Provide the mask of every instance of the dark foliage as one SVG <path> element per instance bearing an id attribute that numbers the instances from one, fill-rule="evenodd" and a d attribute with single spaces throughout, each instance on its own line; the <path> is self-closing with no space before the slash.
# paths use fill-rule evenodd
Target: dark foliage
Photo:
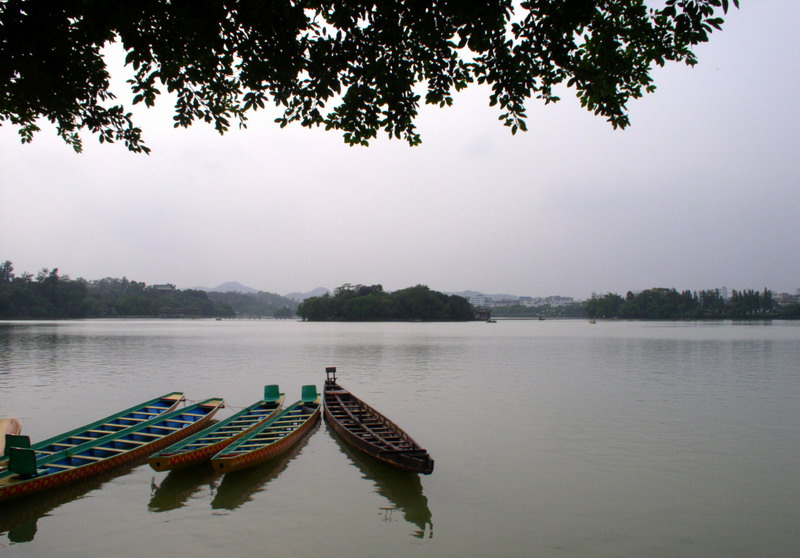
<path id="1" fill-rule="evenodd" d="M 790 317 L 790 313 L 776 306 L 771 291 L 765 289 L 761 292 L 752 290 L 734 291 L 729 299 L 724 299 L 719 290 L 689 291 L 679 292 L 675 289 L 653 288 L 634 295 L 629 291 L 624 299 L 615 293 L 585 302 L 587 317 L 594 318 L 663 319 L 732 319 Z"/>
<path id="2" fill-rule="evenodd" d="M 447 295 L 430 289 L 426 286 L 419 285 L 390 293 L 384 292 L 381 285 L 364 286 L 347 284 L 336 289 L 333 295 L 328 294 L 307 299 L 298 306 L 297 314 L 305 320 L 312 321 L 338 320 L 343 321 L 417 320 L 424 321 L 462 321 L 473 320 L 475 315 L 472 307 L 465 298 L 454 295 Z"/>
<path id="3" fill-rule="evenodd" d="M 163 287 L 149 286 L 140 282 L 111 278 L 89 281 L 80 278 L 75 280 L 58 273 L 58 269 L 49 270 L 44 269 L 34 278 L 31 274 L 25 273 L 18 277 L 14 275 L 12 262 L 6 261 L 0 265 L 0 319 L 51 319 L 105 317 L 202 317 L 233 316 L 234 312 L 228 304 L 211 301 L 205 292 L 194 290 L 178 290 L 170 286 Z"/>
<path id="4" fill-rule="evenodd" d="M 474 82 L 490 86 L 489 103 L 499 108 L 499 119 L 513 132 L 526 129 L 526 102 L 533 97 L 547 103 L 558 101 L 557 86 L 572 87 L 584 108 L 608 119 L 615 128 L 628 126 L 627 102 L 655 89 L 649 72 L 669 61 L 697 63 L 692 47 L 707 41 L 711 32 L 721 27 L 730 0 L 665 0 L 662 8 L 650 8 L 645 0 L 484 0 L 480 2 L 445 0 L 145 0 L 125 2 L 98 0 L 5 0 L 0 3 L 0 119 L 18 127 L 23 142 L 30 142 L 41 117 L 55 124 L 57 133 L 78 152 L 82 149 L 80 130 L 95 134 L 101 142 L 122 141 L 131 151 L 149 151 L 126 108 L 115 101 L 103 52 L 105 44 L 120 42 L 135 76 L 128 81 L 136 103 L 152 106 L 163 91 L 176 95 L 174 126 L 188 126 L 198 119 L 212 124 L 221 134 L 234 124 L 245 125 L 248 112 L 271 104 L 283 111 L 277 122 L 339 130 L 349 144 L 365 144 L 380 131 L 413 144 L 420 141 L 414 122 L 421 102 L 441 106 L 452 105 L 452 94 Z"/>

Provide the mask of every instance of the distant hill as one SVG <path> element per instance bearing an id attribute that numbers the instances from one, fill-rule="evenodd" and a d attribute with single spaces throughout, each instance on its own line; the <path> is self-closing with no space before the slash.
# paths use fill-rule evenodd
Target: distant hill
<path id="1" fill-rule="evenodd" d="M 237 292 L 253 294 L 259 292 L 258 290 L 244 285 L 238 282 L 232 281 L 223 283 L 213 288 L 201 287 L 195 287 L 194 290 L 200 290 L 208 292 L 224 293 L 227 292 Z"/>
<path id="2" fill-rule="evenodd" d="M 260 291 L 247 293 L 239 291 L 216 292 L 211 290 L 207 295 L 211 301 L 227 304 L 239 316 L 260 316 L 291 317 L 299 304 L 294 300 L 272 293 Z"/>
<path id="3" fill-rule="evenodd" d="M 290 299 L 300 302 L 304 301 L 305 299 L 317 296 L 322 296 L 330 292 L 329 289 L 322 287 L 317 288 L 305 293 L 297 292 L 288 293 L 283 297 Z"/>

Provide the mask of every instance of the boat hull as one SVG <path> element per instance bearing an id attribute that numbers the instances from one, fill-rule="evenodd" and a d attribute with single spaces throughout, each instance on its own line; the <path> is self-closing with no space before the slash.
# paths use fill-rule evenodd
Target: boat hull
<path id="1" fill-rule="evenodd" d="M 397 469 L 424 474 L 432 474 L 435 462 L 423 448 L 395 423 L 338 384 L 326 382 L 323 393 L 325 402 L 324 415 L 326 421 L 337 435 L 344 441 L 356 449 Z M 385 437 L 397 439 L 397 443 L 392 444 L 384 441 L 377 443 L 372 442 L 369 430 L 359 423 L 355 418 L 345 414 L 342 409 L 344 402 L 361 413 L 368 415 L 370 420 L 387 433 Z M 346 416 L 348 420 L 340 420 L 339 416 Z"/>
<path id="2" fill-rule="evenodd" d="M 211 459 L 213 468 L 223 474 L 253 467 L 274 458 L 287 451 L 299 442 L 320 419 L 322 405 L 315 386 L 303 386 L 303 398 L 290 406 L 271 419 L 238 440 Z"/>
<path id="3" fill-rule="evenodd" d="M 99 439 L 110 434 L 121 435 L 150 420 L 155 419 L 172 411 L 185 399 L 183 392 L 173 392 L 147 401 L 91 423 L 57 435 L 31 445 L 36 454 L 37 459 L 41 462 L 66 449 L 78 447 L 88 441 Z M 0 473 L 6 469 L 8 459 L 0 455 Z"/>
<path id="4" fill-rule="evenodd" d="M 152 457 L 148 459 L 148 462 L 153 469 L 160 472 L 179 469 L 192 466 L 209 460 L 217 453 L 222 450 L 239 437 L 237 436 L 217 443 L 206 446 L 199 450 L 179 454 L 171 456 L 165 456 L 156 458 Z"/>
<path id="5" fill-rule="evenodd" d="M 169 447 L 147 459 L 150 466 L 157 471 L 165 471 L 183 468 L 199 464 L 207 461 L 234 442 L 273 418 L 280 410 L 283 400 L 282 395 L 278 401 L 258 403 L 205 430 L 196 437 L 196 443 L 202 446 L 194 449 L 185 449 L 189 440 L 185 439 L 173 448 Z M 214 435 L 224 431 L 239 422 L 248 421 L 248 417 L 254 416 L 256 412 L 260 414 L 260 419 L 250 421 L 250 426 L 226 437 L 221 439 Z"/>
<path id="6" fill-rule="evenodd" d="M 123 436 L 110 435 L 71 450 L 76 453 L 64 452 L 58 457 L 40 464 L 40 468 L 53 472 L 25 478 L 7 471 L 0 475 L 0 501 L 23 496 L 66 485 L 141 459 L 198 431 L 205 427 L 222 404 L 222 399 L 211 401 L 207 404 L 202 403 L 191 406 L 183 410 L 169 413 L 174 418 L 160 417 L 151 422 L 139 425 L 134 432 L 128 432 Z M 202 407 L 203 416 L 188 424 L 179 427 L 171 426 L 172 432 L 140 444 L 137 438 L 151 438 L 154 436 L 144 430 L 164 428 L 159 426 L 162 422 L 170 424 L 179 424 L 187 413 Z M 83 457 L 98 447 L 114 447 L 114 443 L 123 444 L 131 444 L 130 440 L 137 440 L 135 448 L 122 451 L 112 456 L 103 458 Z M 60 461 L 69 460 L 83 461 L 87 459 L 96 459 L 95 461 L 75 466 L 61 465 Z M 62 467 L 70 467 L 60 470 L 52 470 Z"/>
<path id="7" fill-rule="evenodd" d="M 401 454 L 394 454 L 388 453 L 379 449 L 355 435 L 337 421 L 328 413 L 325 413 L 325 418 L 327 423 L 340 438 L 351 446 L 360 451 L 397 469 L 424 474 L 431 474 L 433 471 L 433 459 L 420 459 Z"/>
<path id="8" fill-rule="evenodd" d="M 232 458 L 224 458 L 212 460 L 212 464 L 217 471 L 227 473 L 249 468 L 256 466 L 272 459 L 286 452 L 300 441 L 306 433 L 310 431 L 319 420 L 320 416 L 317 412 L 315 418 L 308 420 L 300 427 L 277 442 L 256 450 L 249 452 L 243 456 Z"/>

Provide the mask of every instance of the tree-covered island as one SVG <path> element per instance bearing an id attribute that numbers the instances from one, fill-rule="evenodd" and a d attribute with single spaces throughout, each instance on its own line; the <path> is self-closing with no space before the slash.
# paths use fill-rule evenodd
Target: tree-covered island
<path id="1" fill-rule="evenodd" d="M 384 291 L 382 285 L 354 285 L 346 284 L 334 290 L 333 295 L 329 294 L 308 298 L 299 305 L 297 313 L 303 320 L 312 321 L 464 321 L 476 319 L 475 311 L 467 299 L 456 295 L 449 295 L 435 291 L 424 285 L 418 285 L 389 293 Z"/>

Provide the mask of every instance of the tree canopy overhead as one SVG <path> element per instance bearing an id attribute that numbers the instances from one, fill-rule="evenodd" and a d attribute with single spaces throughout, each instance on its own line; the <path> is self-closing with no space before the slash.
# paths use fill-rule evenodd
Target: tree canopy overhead
<path id="1" fill-rule="evenodd" d="M 442 106 L 451 105 L 453 93 L 475 82 L 490 86 L 489 104 L 499 107 L 499 119 L 514 132 L 525 129 L 526 101 L 534 97 L 546 103 L 557 101 L 557 85 L 572 87 L 584 108 L 607 119 L 615 128 L 628 126 L 627 102 L 655 89 L 649 71 L 669 61 L 698 62 L 691 48 L 708 40 L 711 31 L 719 29 L 730 0 L 664 0 L 656 9 L 646 0 L 485 0 L 478 2 L 456 0 L 138 0 L 134 2 L 99 0 L 4 0 L 0 2 L 0 123 L 17 127 L 23 142 L 30 142 L 42 117 L 53 123 L 59 135 L 78 152 L 82 149 L 81 130 L 96 135 L 101 142 L 121 141 L 133 152 L 149 152 L 130 112 L 115 100 L 102 50 L 111 42 L 120 42 L 134 75 L 129 81 L 134 104 L 154 105 L 159 93 L 175 94 L 174 125 L 188 126 L 198 119 L 212 124 L 221 134 L 234 125 L 245 126 L 248 112 L 274 104 L 282 113 L 277 122 L 282 126 L 295 123 L 340 131 L 348 144 L 366 144 L 381 131 L 414 145 L 421 141 L 414 123 L 421 102 Z"/>

